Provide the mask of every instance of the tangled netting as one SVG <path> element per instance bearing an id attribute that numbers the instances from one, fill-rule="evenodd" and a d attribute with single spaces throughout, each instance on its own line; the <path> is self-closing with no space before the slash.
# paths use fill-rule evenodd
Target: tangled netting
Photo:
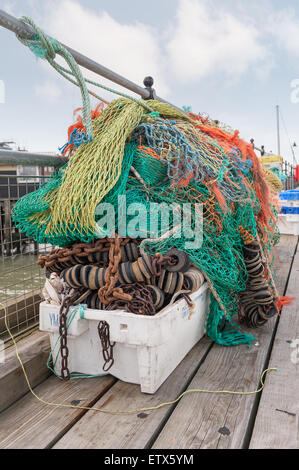
<path id="1" fill-rule="evenodd" d="M 274 170 L 278 169 L 265 169 L 265 178 L 267 182 L 271 188 L 274 193 L 278 195 L 281 192 L 283 188 L 283 180 L 279 177 L 279 173 Z"/>
<path id="2" fill-rule="evenodd" d="M 141 231 L 147 240 L 142 245 L 148 253 L 164 253 L 174 246 L 188 253 L 192 262 L 207 275 L 213 289 L 207 327 L 208 334 L 212 340 L 224 345 L 232 345 L 251 342 L 254 336 L 245 334 L 235 327 L 224 327 L 238 311 L 239 293 L 245 290 L 248 277 L 243 254 L 243 246 L 259 238 L 265 252 L 269 254 L 273 245 L 279 240 L 273 194 L 265 178 L 265 174 L 251 146 L 238 137 L 238 132 L 229 132 L 196 115 L 183 113 L 167 104 L 151 100 L 146 103 L 154 111 L 148 113 L 140 104 L 121 97 L 114 101 L 92 121 L 94 138 L 92 142 L 73 145 L 67 165 L 55 172 L 49 181 L 37 191 L 27 195 L 18 201 L 13 210 L 14 221 L 20 230 L 41 243 L 45 242 L 64 247 L 79 240 L 87 242 L 99 237 L 99 226 L 101 219 L 96 210 L 101 202 L 113 204 L 117 232 L 121 234 L 120 217 L 133 203 L 137 212 L 141 203 L 146 209 L 146 219 L 138 233 L 130 236 L 141 239 Z M 157 216 L 156 233 L 151 233 L 151 218 L 155 213 L 155 207 L 163 203 L 174 208 L 169 214 L 169 225 L 167 235 L 161 217 Z M 190 229 L 187 234 L 178 230 L 178 209 L 187 203 L 191 206 L 189 215 Z M 109 227 L 102 225 L 102 237 L 109 235 Z M 192 239 L 202 239 L 199 245 L 192 244 Z M 118 203 L 121 195 L 124 206 Z M 68 144 L 78 143 L 73 139 Z"/>

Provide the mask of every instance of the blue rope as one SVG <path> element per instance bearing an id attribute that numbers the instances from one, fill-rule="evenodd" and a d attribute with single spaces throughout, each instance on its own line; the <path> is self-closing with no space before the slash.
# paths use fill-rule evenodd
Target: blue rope
<path id="1" fill-rule="evenodd" d="M 82 144 L 85 143 L 85 144 L 89 142 L 89 139 L 87 133 L 81 131 L 76 128 L 75 128 L 71 134 L 70 139 L 65 145 L 57 149 L 63 154 L 66 149 L 69 145 L 74 145 L 76 149 L 77 148 Z"/>
<path id="2" fill-rule="evenodd" d="M 169 179 L 179 181 L 185 178 L 188 174 L 193 173 L 193 180 L 197 183 L 203 183 L 207 177 L 214 179 L 217 183 L 219 188 L 227 198 L 235 202 L 244 199 L 248 197 L 248 193 L 240 172 L 244 175 L 248 174 L 252 164 L 251 160 L 243 161 L 240 151 L 235 147 L 228 153 L 225 153 L 223 149 L 212 139 L 206 141 L 206 137 L 202 140 L 190 130 L 186 134 L 180 131 L 176 125 L 176 121 L 156 119 L 153 123 L 145 122 L 139 125 L 132 136 L 131 141 L 139 143 L 140 137 L 144 139 L 145 145 L 152 148 L 160 157 L 160 161 L 167 163 Z M 221 165 L 217 167 L 217 162 L 215 156 L 215 152 L 222 154 Z"/>

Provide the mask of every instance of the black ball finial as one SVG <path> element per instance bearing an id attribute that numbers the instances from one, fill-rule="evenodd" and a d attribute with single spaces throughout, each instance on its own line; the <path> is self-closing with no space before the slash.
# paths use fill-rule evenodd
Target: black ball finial
<path id="1" fill-rule="evenodd" d="M 151 88 L 153 86 L 154 82 L 153 78 L 150 76 L 149 76 L 145 78 L 143 84 L 144 82 L 144 86 L 147 88 Z"/>

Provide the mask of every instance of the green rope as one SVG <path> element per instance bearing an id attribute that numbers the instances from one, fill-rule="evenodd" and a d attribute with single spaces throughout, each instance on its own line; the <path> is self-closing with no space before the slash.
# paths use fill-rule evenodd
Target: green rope
<path id="1" fill-rule="evenodd" d="M 90 140 L 92 140 L 92 134 L 91 111 L 89 96 L 85 81 L 80 69 L 72 55 L 57 41 L 49 37 L 35 24 L 31 18 L 27 17 L 22 17 L 20 20 L 32 26 L 36 34 L 35 38 L 31 40 L 22 38 L 18 34 L 17 37 L 21 43 L 30 48 L 33 53 L 39 57 L 48 61 L 52 66 L 55 69 L 63 76 L 80 88 L 83 104 L 83 120 Z M 75 81 L 71 80 L 64 72 L 66 70 L 55 61 L 56 54 L 57 54 L 64 58 L 70 69 L 68 73 L 72 75 L 77 80 Z"/>
<path id="2" fill-rule="evenodd" d="M 65 47 L 58 41 L 46 35 L 42 29 L 37 26 L 31 18 L 24 16 L 19 19 L 33 28 L 36 34 L 35 38 L 31 39 L 23 39 L 20 35 L 16 35 L 19 41 L 33 52 L 38 57 L 48 61 L 52 67 L 66 79 L 80 88 L 83 105 L 83 121 L 87 131 L 90 141 L 93 137 L 90 100 L 89 99 L 89 93 L 101 101 L 104 100 L 86 87 L 86 82 L 110 92 L 129 99 L 143 106 L 149 113 L 154 113 L 153 109 L 142 100 L 134 98 L 124 93 L 120 92 L 84 77 L 77 63 L 71 53 L 67 51 Z M 69 67 L 69 70 L 57 63 L 55 60 L 57 54 L 61 56 L 65 60 Z"/>

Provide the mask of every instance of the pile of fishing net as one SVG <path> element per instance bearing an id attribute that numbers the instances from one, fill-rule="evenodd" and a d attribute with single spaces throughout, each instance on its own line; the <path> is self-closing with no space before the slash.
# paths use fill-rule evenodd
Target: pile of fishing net
<path id="1" fill-rule="evenodd" d="M 274 301 L 278 300 L 270 270 L 273 263 L 272 248 L 279 240 L 279 234 L 276 226 L 277 212 L 274 192 L 266 180 L 264 171 L 251 145 L 239 138 L 238 133 L 215 126 L 214 122 L 190 113 L 186 114 L 167 104 L 152 100 L 146 102 L 148 110 L 140 103 L 123 98 L 114 101 L 104 109 L 99 109 L 92 115 L 93 141 L 86 140 L 82 120 L 69 131 L 69 143 L 62 149 L 69 157 L 68 163 L 53 174 L 50 180 L 36 191 L 21 198 L 14 207 L 13 220 L 20 230 L 40 243 L 48 243 L 61 247 L 69 246 L 79 241 L 88 243 L 95 239 L 113 235 L 108 219 L 103 225 L 103 208 L 113 205 L 115 217 L 115 231 L 121 236 L 128 236 L 139 239 L 146 252 L 152 255 L 159 253 L 164 254 L 174 247 L 188 254 L 192 263 L 203 272 L 208 280 L 212 293 L 207 332 L 211 339 L 223 345 L 248 344 L 253 340 L 253 335 L 243 333 L 236 326 L 223 328 L 240 311 L 240 298 L 250 280 L 247 264 L 252 262 L 244 257 L 245 246 L 258 246 L 267 262 L 263 264 L 267 286 L 273 295 Z M 160 203 L 174 208 L 170 213 L 168 228 L 158 214 L 153 234 L 151 221 L 154 209 Z M 185 215 L 189 223 L 189 230 L 180 230 L 180 208 L 187 204 L 190 209 Z M 145 206 L 147 215 L 137 234 L 133 219 Z M 131 222 L 127 223 L 132 233 L 127 235 L 122 216 L 128 212 L 131 216 Z"/>

